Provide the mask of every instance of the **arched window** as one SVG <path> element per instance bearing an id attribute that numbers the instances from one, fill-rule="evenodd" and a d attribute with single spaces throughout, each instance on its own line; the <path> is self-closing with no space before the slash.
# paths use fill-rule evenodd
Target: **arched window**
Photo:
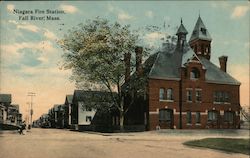
<path id="1" fill-rule="evenodd" d="M 167 88 L 167 100 L 173 100 L 173 91 L 170 87 L 168 90 Z"/>
<path id="2" fill-rule="evenodd" d="M 198 69 L 196 68 L 192 68 L 191 72 L 190 73 L 190 78 L 192 79 L 196 79 L 200 77 L 200 73 Z"/>

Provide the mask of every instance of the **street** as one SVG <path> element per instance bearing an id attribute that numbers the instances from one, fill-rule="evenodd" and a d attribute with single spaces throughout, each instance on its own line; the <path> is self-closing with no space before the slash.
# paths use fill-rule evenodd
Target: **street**
<path id="1" fill-rule="evenodd" d="M 215 133 L 209 134 L 206 131 L 196 132 L 189 131 L 184 134 L 177 131 L 177 134 L 173 133 L 176 131 L 163 131 L 159 132 L 155 131 L 135 133 L 115 133 L 109 134 L 76 132 L 59 129 L 46 129 L 34 128 L 29 132 L 25 131 L 25 135 L 20 135 L 15 131 L 5 131 L 0 133 L 0 154 L 2 158 L 119 158 L 161 158 L 165 157 L 170 158 L 199 158 L 203 157 L 210 158 L 248 158 L 248 155 L 229 153 L 210 149 L 198 148 L 192 148 L 182 145 L 182 143 L 188 140 L 205 138 L 206 137 L 224 137 Z M 238 132 L 224 136 L 227 137 L 235 137 L 248 138 L 248 130 L 242 131 L 241 129 L 240 134 Z"/>

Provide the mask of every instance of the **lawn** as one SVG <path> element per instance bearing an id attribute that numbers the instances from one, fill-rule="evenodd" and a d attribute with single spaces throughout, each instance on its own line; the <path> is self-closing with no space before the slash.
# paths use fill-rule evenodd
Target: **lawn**
<path id="1" fill-rule="evenodd" d="M 250 155 L 250 144 L 249 139 L 243 139 L 225 138 L 205 138 L 205 139 L 189 141 L 182 143 L 185 145 L 199 147 L 203 147 L 207 148 L 220 150 L 228 152 L 240 153 L 248 155 Z"/>

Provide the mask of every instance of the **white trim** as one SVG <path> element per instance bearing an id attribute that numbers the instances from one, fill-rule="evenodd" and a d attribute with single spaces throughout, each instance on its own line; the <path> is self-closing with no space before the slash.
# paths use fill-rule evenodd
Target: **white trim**
<path id="1" fill-rule="evenodd" d="M 149 114 L 159 114 L 159 108 L 157 108 L 156 111 L 149 111 Z"/>
<path id="2" fill-rule="evenodd" d="M 173 109 L 173 114 L 175 114 L 173 115 L 178 114 L 179 116 L 180 112 L 176 112 L 176 109 Z"/>
<path id="3" fill-rule="evenodd" d="M 156 79 L 163 80 L 167 80 L 180 81 L 180 78 L 173 78 L 161 77 L 157 77 L 151 76 L 147 78 L 152 79 Z"/>
<path id="4" fill-rule="evenodd" d="M 241 85 L 241 83 L 237 83 L 227 82 L 228 83 L 224 82 L 220 82 L 216 81 L 206 80 L 207 83 L 217 84 L 224 85 L 239 85 L 237 86 Z"/>
<path id="5" fill-rule="evenodd" d="M 151 115 L 156 114 L 160 114 L 156 111 L 150 111 L 149 114 Z"/>
<path id="6" fill-rule="evenodd" d="M 169 100 L 163 99 L 159 99 L 160 102 L 174 102 L 174 100 Z"/>

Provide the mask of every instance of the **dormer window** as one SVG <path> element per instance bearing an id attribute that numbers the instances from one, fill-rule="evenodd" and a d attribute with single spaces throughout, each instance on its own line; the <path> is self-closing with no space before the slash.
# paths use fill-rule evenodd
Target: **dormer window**
<path id="1" fill-rule="evenodd" d="M 206 29 L 205 28 L 201 28 L 201 32 L 205 35 L 206 35 Z"/>
<path id="2" fill-rule="evenodd" d="M 191 72 L 190 73 L 190 79 L 198 79 L 200 77 L 200 73 L 198 69 L 196 68 L 192 68 Z"/>
<path id="3" fill-rule="evenodd" d="M 193 32 L 193 34 L 194 36 L 197 32 L 195 29 Z"/>

